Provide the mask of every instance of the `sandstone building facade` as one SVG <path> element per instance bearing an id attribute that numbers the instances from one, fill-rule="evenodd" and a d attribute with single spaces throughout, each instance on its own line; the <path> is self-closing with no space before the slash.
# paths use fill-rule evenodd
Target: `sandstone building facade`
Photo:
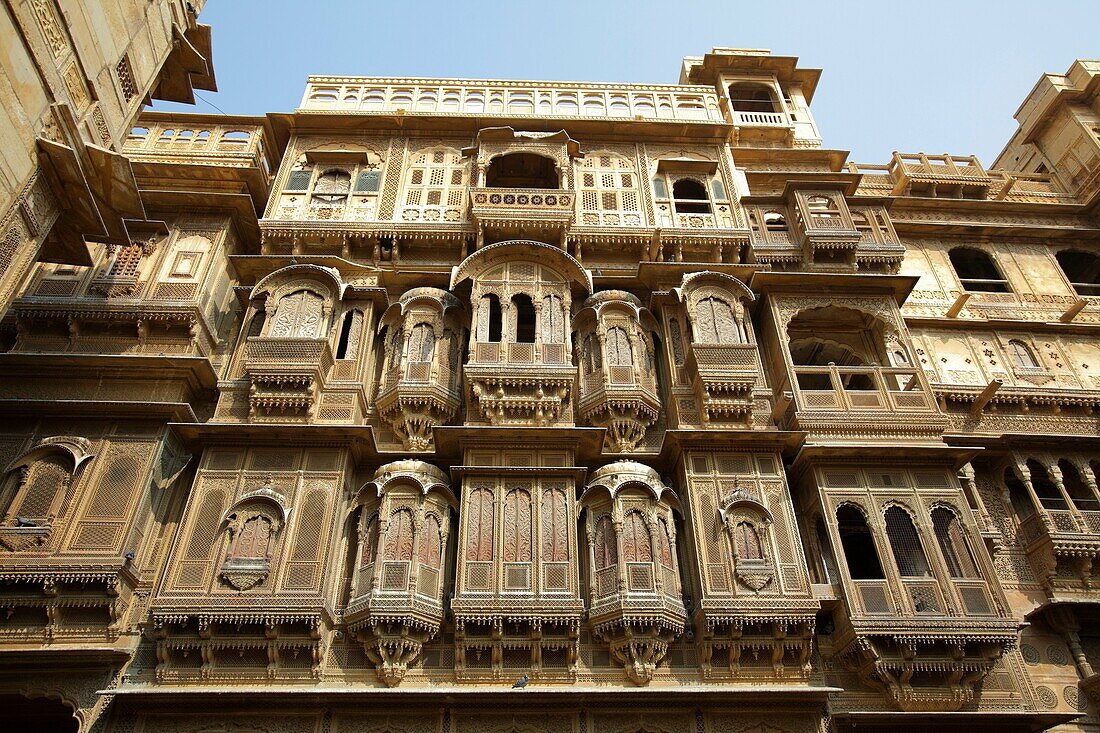
<path id="1" fill-rule="evenodd" d="M 1100 521 L 1100 310 L 1100 62 L 1077 61 L 1066 75 L 1045 75 L 1019 111 L 1020 129 L 990 169 L 974 157 L 896 153 L 886 165 L 859 165 L 824 145 L 810 109 L 820 72 L 764 50 L 720 49 L 686 59 L 677 85 L 311 77 L 298 110 L 258 117 L 145 112 L 118 143 L 143 209 L 119 243 L 82 235 L 91 263 L 41 262 L 25 280 L 1 324 L 0 700 L 44 730 L 161 731 L 778 733 L 802 731 L 1098 729 Z"/>

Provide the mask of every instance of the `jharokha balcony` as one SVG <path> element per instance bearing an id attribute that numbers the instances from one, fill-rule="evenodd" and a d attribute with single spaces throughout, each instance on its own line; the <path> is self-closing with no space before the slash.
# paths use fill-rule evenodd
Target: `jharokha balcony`
<path id="1" fill-rule="evenodd" d="M 1017 533 L 1018 540 L 1037 569 L 1040 582 L 1052 601 L 1094 600 L 1100 568 L 1100 498 L 1094 464 L 1062 458 L 1056 462 L 1022 458 L 1004 469 L 1004 483 L 1020 521 Z"/>

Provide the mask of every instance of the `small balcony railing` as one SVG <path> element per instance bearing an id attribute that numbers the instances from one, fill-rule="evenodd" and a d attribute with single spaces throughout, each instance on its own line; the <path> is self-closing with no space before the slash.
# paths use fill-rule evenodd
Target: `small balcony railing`
<path id="1" fill-rule="evenodd" d="M 293 371 L 297 368 L 318 368 L 322 374 L 326 374 L 333 364 L 333 357 L 328 339 L 304 338 L 249 337 L 245 352 L 247 364 L 252 367 L 261 366 Z"/>
<path id="2" fill-rule="evenodd" d="M 738 111 L 734 110 L 732 116 L 734 124 L 739 125 L 770 126 L 776 127 L 777 126 L 787 127 L 791 126 L 791 121 L 785 113 L 764 112 Z"/>
<path id="3" fill-rule="evenodd" d="M 932 393 L 925 384 L 918 370 L 911 368 L 893 367 L 797 366 L 793 368 L 795 376 L 796 405 L 799 410 L 859 411 L 868 410 L 882 410 L 894 412 L 925 411 L 935 409 Z"/>

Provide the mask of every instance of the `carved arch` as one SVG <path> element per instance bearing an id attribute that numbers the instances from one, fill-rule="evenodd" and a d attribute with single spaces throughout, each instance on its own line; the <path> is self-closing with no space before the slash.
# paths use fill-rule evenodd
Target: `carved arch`
<path id="1" fill-rule="evenodd" d="M 591 274 L 580 262 L 560 248 L 549 244 L 527 240 L 511 240 L 487 245 L 470 255 L 452 270 L 449 289 L 453 291 L 460 284 L 468 279 L 477 279 L 493 268 L 507 262 L 531 260 L 542 264 L 558 274 L 565 282 L 574 282 L 581 286 L 586 294 L 592 293 L 592 283 Z"/>

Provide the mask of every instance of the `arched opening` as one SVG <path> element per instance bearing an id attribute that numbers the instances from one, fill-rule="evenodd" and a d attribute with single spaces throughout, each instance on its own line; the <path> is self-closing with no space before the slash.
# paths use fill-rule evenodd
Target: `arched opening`
<path id="1" fill-rule="evenodd" d="M 1020 340 L 1013 339 L 1009 341 L 1008 346 L 1013 363 L 1017 368 L 1028 369 L 1035 369 L 1040 367 L 1037 359 L 1030 347 Z"/>
<path id="2" fill-rule="evenodd" d="M 60 701 L 44 698 L 30 698 L 17 694 L 0 694 L 0 708 L 5 728 L 12 731 L 36 731 L 36 733 L 76 733 L 79 729 L 79 724 L 72 709 Z"/>
<path id="3" fill-rule="evenodd" d="M 844 505 L 837 510 L 838 529 L 849 575 L 854 580 L 882 580 L 884 576 L 873 537 L 862 512 L 854 506 Z"/>
<path id="4" fill-rule="evenodd" d="M 777 101 L 769 88 L 760 84 L 746 83 L 734 83 L 729 86 L 729 95 L 732 109 L 739 112 L 770 113 L 776 113 L 780 111 Z"/>
<path id="5" fill-rule="evenodd" d="M 806 200 L 811 219 L 835 219 L 840 217 L 840 213 L 839 208 L 835 200 L 827 196 L 821 195 L 811 195 Z"/>
<path id="6" fill-rule="evenodd" d="M 1067 510 L 1068 508 L 1061 492 L 1051 478 L 1046 468 L 1036 460 L 1030 458 L 1026 463 L 1034 490 L 1044 508 L 1048 510 Z"/>
<path id="7" fill-rule="evenodd" d="M 512 303 L 516 320 L 515 343 L 535 343 L 536 317 L 534 305 L 530 297 L 525 294 L 515 294 L 512 298 Z"/>
<path id="8" fill-rule="evenodd" d="M 997 267 L 991 256 L 982 250 L 966 247 L 957 247 L 949 251 L 949 259 L 965 291 L 980 292 L 1010 292 L 1007 282 Z"/>
<path id="9" fill-rule="evenodd" d="M 754 526 L 747 521 L 739 521 L 734 529 L 734 545 L 738 560 L 759 561 L 764 559 L 762 546 L 760 538 Z"/>
<path id="10" fill-rule="evenodd" d="M 801 312 L 790 321 L 787 328 L 789 341 L 788 345 L 799 388 L 803 390 L 834 390 L 830 374 L 820 367 L 839 366 L 838 376 L 844 389 L 850 391 L 873 391 L 878 388 L 868 369 L 846 369 L 854 367 L 872 367 L 885 361 L 884 324 L 874 317 L 852 309 L 834 306 L 828 306 Z M 797 367 L 816 367 L 816 369 L 801 370 Z"/>
<path id="11" fill-rule="evenodd" d="M 339 333 L 335 358 L 339 360 L 356 358 L 358 354 L 358 349 L 363 320 L 362 311 L 354 310 L 345 313 L 342 319 Z"/>
<path id="12" fill-rule="evenodd" d="M 930 577 L 930 568 L 923 550 L 918 533 L 908 512 L 897 506 L 890 506 L 885 513 L 885 523 L 887 535 L 899 574 L 903 577 Z"/>
<path id="13" fill-rule="evenodd" d="M 711 213 L 711 206 L 706 187 L 700 182 L 691 178 L 681 178 L 673 183 L 673 203 L 678 214 L 707 214 Z"/>
<path id="14" fill-rule="evenodd" d="M 1056 254 L 1056 258 L 1061 268 L 1077 294 L 1084 296 L 1100 296 L 1100 257 L 1094 254 L 1078 250 L 1062 250 Z"/>
<path id="15" fill-rule="evenodd" d="M 1077 509 L 1083 511 L 1100 511 L 1100 503 L 1083 479 L 1076 465 L 1065 459 L 1059 459 L 1058 464 L 1066 490 Z"/>
<path id="16" fill-rule="evenodd" d="M 970 551 L 960 519 L 953 511 L 944 507 L 936 507 L 931 513 L 933 527 L 941 553 L 952 577 L 957 578 L 980 578 L 976 563 Z"/>
<path id="17" fill-rule="evenodd" d="M 502 311 L 499 299 L 496 295 L 491 293 L 482 296 L 479 304 L 477 330 L 477 340 L 484 343 L 500 342 L 502 337 Z"/>
<path id="18" fill-rule="evenodd" d="M 486 170 L 485 185 L 490 188 L 514 188 L 555 189 L 559 188 L 559 178 L 554 160 L 543 156 L 531 153 L 510 153 L 493 159 Z"/>
<path id="19" fill-rule="evenodd" d="M 1008 492 L 1011 504 L 1018 519 L 1023 520 L 1035 514 L 1036 509 L 1025 486 L 1012 467 L 1006 467 L 1003 476 L 1003 480 Z"/>

